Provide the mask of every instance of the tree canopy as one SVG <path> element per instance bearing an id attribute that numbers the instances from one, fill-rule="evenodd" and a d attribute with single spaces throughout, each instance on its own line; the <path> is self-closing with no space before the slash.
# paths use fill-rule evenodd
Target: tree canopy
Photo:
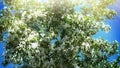
<path id="1" fill-rule="evenodd" d="M 114 3 L 114 0 L 47 0 L 43 2 L 39 0 L 3 0 L 5 7 L 0 13 L 0 40 L 4 42 L 5 51 L 3 55 L 4 59 L 3 64 L 5 66 L 9 63 L 18 64 L 22 64 L 24 68 L 110 68 L 117 67 L 116 61 L 113 63 L 108 63 L 107 61 L 107 57 L 117 52 L 117 48 L 118 44 L 115 41 L 111 42 L 111 43 L 105 40 L 100 38 L 98 39 L 93 39 L 92 36 L 97 33 L 100 29 L 106 32 L 110 31 L 110 26 L 106 24 L 106 20 L 108 20 L 112 18 L 116 13 L 114 10 L 106 8 L 111 4 Z M 75 8 L 78 7 L 79 5 L 79 11 L 76 11 Z M 7 36 L 5 38 L 4 35 L 6 32 Z"/>

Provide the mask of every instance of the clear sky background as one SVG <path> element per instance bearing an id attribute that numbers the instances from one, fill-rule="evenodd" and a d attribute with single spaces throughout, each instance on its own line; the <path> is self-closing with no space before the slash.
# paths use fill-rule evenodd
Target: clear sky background
<path id="1" fill-rule="evenodd" d="M 120 0 L 116 0 L 116 3 L 113 5 L 108 6 L 108 8 L 109 8 L 113 9 L 117 11 L 117 15 L 115 15 L 112 19 L 107 21 L 107 25 L 108 23 L 111 27 L 111 28 L 110 32 L 106 34 L 105 32 L 101 31 L 100 31 L 93 36 L 95 38 L 100 38 L 101 37 L 111 42 L 112 41 L 117 40 L 120 44 Z M 0 41 L 0 68 L 4 68 L 2 65 L 1 64 L 1 63 L 3 59 L 2 60 L 2 55 L 4 48 L 3 49 L 3 45 Z M 4 6 L 1 0 L 0 1 L 0 9 L 3 9 Z M 118 57 L 116 54 L 112 56 L 111 55 L 110 59 L 113 58 L 114 58 Z M 11 68 L 12 68 L 12 64 L 10 64 L 6 67 L 5 68 Z"/>

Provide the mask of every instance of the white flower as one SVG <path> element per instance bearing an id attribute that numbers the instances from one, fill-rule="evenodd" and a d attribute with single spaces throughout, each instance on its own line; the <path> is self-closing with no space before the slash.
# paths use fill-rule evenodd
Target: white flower
<path id="1" fill-rule="evenodd" d="M 39 34 L 43 37 L 46 35 L 43 33 Z"/>
<path id="2" fill-rule="evenodd" d="M 32 15 L 28 15 L 28 19 L 31 19 L 32 17 Z"/>
<path id="3" fill-rule="evenodd" d="M 38 32 L 32 31 L 28 38 L 28 40 L 32 40 L 33 38 L 38 36 L 40 34 L 36 33 Z"/>
<path id="4" fill-rule="evenodd" d="M 93 56 L 95 51 L 94 50 L 93 48 L 91 52 L 92 56 Z"/>
<path id="5" fill-rule="evenodd" d="M 34 38 L 36 36 L 32 34 L 30 34 L 29 37 L 30 40 Z"/>
<path id="6" fill-rule="evenodd" d="M 36 50 L 36 53 L 39 53 L 39 50 Z"/>
<path id="7" fill-rule="evenodd" d="M 19 44 L 19 47 L 22 48 L 24 46 L 21 44 Z"/>
<path id="8" fill-rule="evenodd" d="M 25 11 L 23 11 L 22 16 L 23 18 L 25 16 L 27 12 Z"/>
<path id="9" fill-rule="evenodd" d="M 77 17 L 76 13 L 74 16 L 75 17 Z"/>
<path id="10" fill-rule="evenodd" d="M 89 43 L 87 42 L 83 42 L 82 45 L 87 51 L 90 47 Z"/>
<path id="11" fill-rule="evenodd" d="M 95 28 L 99 27 L 100 23 L 99 25 L 99 22 L 95 22 L 94 25 Z"/>
<path id="12" fill-rule="evenodd" d="M 70 15 L 67 15 L 67 18 L 70 19 L 71 19 Z"/>
<path id="13" fill-rule="evenodd" d="M 31 43 L 31 47 L 34 48 L 34 49 L 38 47 L 38 43 L 36 41 L 35 43 Z"/>

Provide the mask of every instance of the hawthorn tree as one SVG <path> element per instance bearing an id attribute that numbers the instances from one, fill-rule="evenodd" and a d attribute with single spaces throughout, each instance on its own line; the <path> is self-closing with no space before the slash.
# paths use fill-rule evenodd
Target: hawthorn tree
<path id="1" fill-rule="evenodd" d="M 115 11 L 107 8 L 108 5 L 114 3 L 114 0 L 48 0 L 44 2 L 39 0 L 3 0 L 5 7 L 2 11 L 1 9 L 0 18 L 0 40 L 3 41 L 5 49 L 3 56 L 4 59 L 3 64 L 5 66 L 10 63 L 17 64 L 22 64 L 22 68 L 110 68 L 117 67 L 119 66 L 115 63 L 117 62 L 112 63 L 108 63 L 107 60 L 108 56 L 113 54 L 117 52 L 117 48 L 118 44 L 115 41 L 111 42 L 111 43 L 105 40 L 100 38 L 98 39 L 93 39 L 92 36 L 101 29 L 102 30 L 106 32 L 110 31 L 110 27 L 106 24 L 106 20 L 108 20 L 112 18 L 116 13 Z M 76 11 L 75 8 L 78 7 L 79 5 L 79 11 Z M 6 36 L 3 35 L 6 34 Z"/>

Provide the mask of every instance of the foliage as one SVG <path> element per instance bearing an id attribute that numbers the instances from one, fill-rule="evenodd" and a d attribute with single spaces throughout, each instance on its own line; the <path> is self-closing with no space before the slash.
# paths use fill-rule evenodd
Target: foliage
<path id="1" fill-rule="evenodd" d="M 114 0 L 48 0 L 44 2 L 42 2 L 38 0 L 3 0 L 4 3 L 6 7 L 1 11 L 0 18 L 0 40 L 4 42 L 5 51 L 3 55 L 4 58 L 3 65 L 7 65 L 9 63 L 19 64 L 23 64 L 23 68 L 108 68 L 117 67 L 117 65 L 115 62 L 109 64 L 107 61 L 107 57 L 115 53 L 117 49 L 118 44 L 115 42 L 110 43 L 102 39 L 93 39 L 92 36 L 100 29 L 107 32 L 111 29 L 110 28 L 105 22 L 106 20 L 110 19 L 116 14 L 115 11 L 107 8 L 108 5 L 114 3 Z M 3 38 L 4 32 L 7 32 L 8 35 L 7 38 Z M 80 11 L 76 11 L 74 7 L 80 6 Z M 55 40 L 55 43 L 51 42 L 51 41 Z"/>

